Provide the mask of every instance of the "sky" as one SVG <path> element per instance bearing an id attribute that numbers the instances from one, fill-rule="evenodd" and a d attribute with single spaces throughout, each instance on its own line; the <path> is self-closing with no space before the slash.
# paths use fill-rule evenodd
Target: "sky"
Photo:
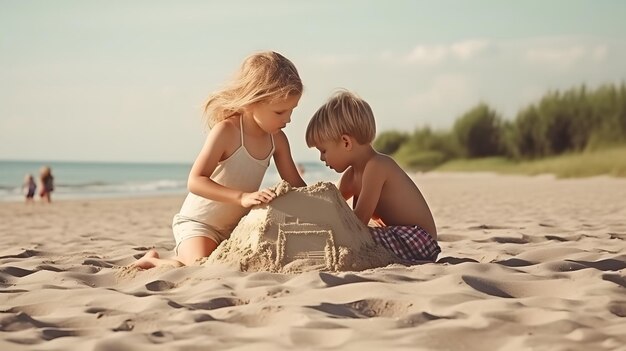
<path id="1" fill-rule="evenodd" d="M 411 132 L 421 126 L 449 130 L 457 118 L 477 104 L 484 101 L 506 118 L 513 119 L 518 111 L 553 89 L 563 90 L 583 84 L 593 88 L 603 84 L 618 84 L 626 80 L 626 1 L 591 1 L 572 0 L 530 1 L 332 1 L 182 1 L 0 0 L 0 160 L 108 161 L 193 163 L 207 135 L 200 114 L 205 98 L 232 77 L 248 54 L 271 49 L 281 53 L 295 63 L 306 89 L 286 129 L 295 161 L 317 161 L 317 150 L 308 148 L 303 138 L 310 116 L 339 87 L 353 91 L 369 102 L 375 114 L 378 133 L 390 130 Z"/>

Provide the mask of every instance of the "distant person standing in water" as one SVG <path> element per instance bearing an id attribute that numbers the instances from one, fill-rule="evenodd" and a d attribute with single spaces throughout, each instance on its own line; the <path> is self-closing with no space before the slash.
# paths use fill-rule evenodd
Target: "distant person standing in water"
<path id="1" fill-rule="evenodd" d="M 31 175 L 33 174 L 26 174 L 22 188 L 24 190 L 25 198 L 26 203 L 34 203 L 34 197 L 36 190 L 37 186 L 33 176 Z"/>
<path id="2" fill-rule="evenodd" d="M 49 203 L 51 202 L 51 193 L 54 189 L 54 179 L 51 173 L 51 168 L 48 166 L 43 166 L 40 170 L 40 195 L 41 199 Z"/>

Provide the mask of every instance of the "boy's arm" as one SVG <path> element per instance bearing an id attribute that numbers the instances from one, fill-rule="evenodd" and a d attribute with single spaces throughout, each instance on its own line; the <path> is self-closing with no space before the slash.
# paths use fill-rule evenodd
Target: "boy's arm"
<path id="1" fill-rule="evenodd" d="M 338 188 L 342 196 L 346 201 L 353 197 L 354 195 L 352 188 L 353 172 L 352 168 L 348 168 L 341 176 L 339 183 Z"/>
<path id="2" fill-rule="evenodd" d="M 358 196 L 358 200 L 354 209 L 355 215 L 367 226 L 373 215 L 379 200 L 383 186 L 386 180 L 386 170 L 383 164 L 379 160 L 375 159 L 367 164 L 364 170 L 361 183 L 361 190 Z"/>
<path id="3" fill-rule="evenodd" d="M 294 162 L 292 157 L 288 140 L 284 132 L 281 131 L 274 135 L 275 152 L 273 156 L 276 167 L 282 179 L 288 182 L 292 187 L 301 187 L 306 186 L 306 184 L 300 175 Z"/>

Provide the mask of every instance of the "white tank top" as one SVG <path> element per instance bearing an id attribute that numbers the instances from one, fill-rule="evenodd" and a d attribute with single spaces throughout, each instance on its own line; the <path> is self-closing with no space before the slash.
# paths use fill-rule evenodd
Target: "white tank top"
<path id="1" fill-rule="evenodd" d="M 240 116 L 240 135 L 241 145 L 231 156 L 224 160 L 219 162 L 210 178 L 217 183 L 226 187 L 247 192 L 253 192 L 258 191 L 275 149 L 273 136 L 271 135 L 272 148 L 268 156 L 261 160 L 255 158 L 245 149 L 242 118 Z M 189 192 L 178 215 L 207 224 L 220 231 L 232 231 L 242 217 L 246 215 L 250 209 L 238 205 L 211 200 Z"/>

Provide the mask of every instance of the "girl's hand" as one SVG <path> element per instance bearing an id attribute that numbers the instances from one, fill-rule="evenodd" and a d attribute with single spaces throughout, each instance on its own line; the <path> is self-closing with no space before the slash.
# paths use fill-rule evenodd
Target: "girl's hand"
<path id="1" fill-rule="evenodd" d="M 240 200 L 241 207 L 247 208 L 264 203 L 268 203 L 273 200 L 276 196 L 275 192 L 269 188 L 267 189 L 263 189 L 256 192 L 250 193 L 243 193 Z"/>

